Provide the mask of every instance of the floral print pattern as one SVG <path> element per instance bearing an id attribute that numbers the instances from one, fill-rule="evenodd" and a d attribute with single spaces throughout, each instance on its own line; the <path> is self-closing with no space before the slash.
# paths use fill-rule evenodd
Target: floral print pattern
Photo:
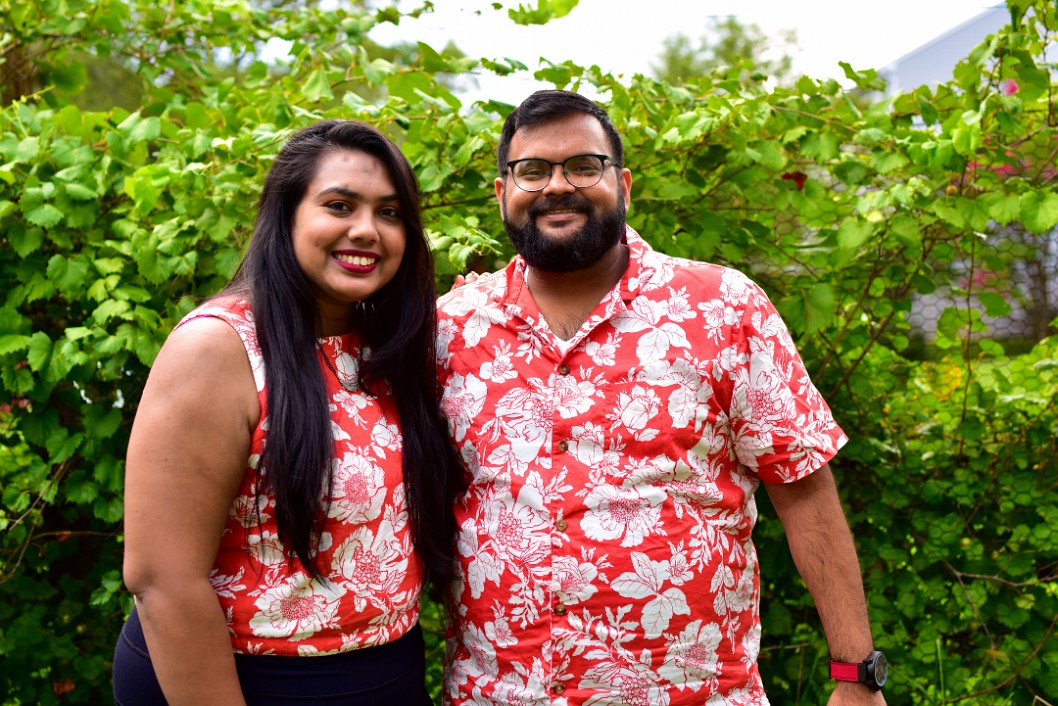
<path id="1" fill-rule="evenodd" d="M 291 656 L 323 655 L 382 644 L 403 636 L 418 620 L 423 567 L 414 553 L 403 486 L 401 436 L 395 405 L 390 398 L 345 390 L 320 360 L 328 397 L 335 448 L 331 489 L 320 488 L 320 506 L 327 519 L 319 539 L 319 565 L 326 581 L 314 580 L 280 542 L 275 518 L 275 500 L 268 492 L 257 493 L 256 471 L 267 437 L 267 402 L 266 377 L 252 312 L 245 301 L 226 296 L 212 300 L 186 316 L 180 324 L 197 317 L 218 317 L 232 326 L 244 343 L 257 387 L 262 416 L 253 434 L 246 472 L 232 505 L 210 580 L 226 615 L 234 652 Z M 329 356 L 343 375 L 355 378 L 359 353 L 354 335 L 320 339 L 320 356 Z"/>
<path id="2" fill-rule="evenodd" d="M 760 640 L 758 563 L 751 536 L 756 519 L 754 492 L 760 483 L 792 483 L 822 466 L 847 441 L 809 377 L 783 322 L 762 291 L 736 270 L 659 255 L 628 227 L 629 266 L 620 284 L 600 303 L 565 349 L 554 336 L 528 291 L 523 260 L 443 296 L 438 305 L 438 358 L 443 412 L 468 470 L 468 488 L 456 507 L 461 578 L 452 587 L 445 699 L 450 704 L 664 705 L 767 705 L 756 663 Z"/>

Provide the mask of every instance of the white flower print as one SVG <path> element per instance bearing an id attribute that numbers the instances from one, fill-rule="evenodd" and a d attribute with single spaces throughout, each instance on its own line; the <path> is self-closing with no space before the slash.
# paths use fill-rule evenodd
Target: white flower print
<path id="1" fill-rule="evenodd" d="M 277 567 L 286 561 L 286 556 L 277 534 L 267 531 L 259 534 L 255 532 L 248 535 L 246 551 L 252 558 L 265 567 Z"/>
<path id="2" fill-rule="evenodd" d="M 495 407 L 496 422 L 498 426 L 498 433 L 506 438 L 517 458 L 524 462 L 531 462 L 537 458 L 545 441 L 550 438 L 553 425 L 552 414 L 554 410 L 548 397 L 544 392 L 544 386 L 539 379 L 529 379 L 525 387 L 518 387 L 504 394 Z"/>
<path id="3" fill-rule="evenodd" d="M 669 287 L 670 297 L 666 302 L 666 315 L 669 320 L 676 322 L 680 322 L 698 317 L 689 301 L 688 293 L 686 287 L 681 287 L 678 291 Z"/>
<path id="4" fill-rule="evenodd" d="M 737 326 L 740 320 L 739 313 L 727 302 L 722 299 L 715 299 L 700 303 L 697 308 L 702 312 L 704 329 L 708 338 L 718 343 L 727 338 L 729 330 Z"/>
<path id="5" fill-rule="evenodd" d="M 469 313 L 462 329 L 461 334 L 466 346 L 471 347 L 477 346 L 493 324 L 503 323 L 505 317 L 493 307 L 487 306 L 489 296 L 487 292 L 472 285 L 466 285 L 460 293 L 460 297 L 447 299 L 443 305 L 442 310 L 445 314 L 454 317 L 461 317 Z"/>
<path id="6" fill-rule="evenodd" d="M 517 639 L 510 627 L 504 611 L 498 601 L 494 601 L 492 609 L 494 620 L 486 623 L 484 629 L 486 636 L 499 648 L 504 648 L 511 647 L 517 644 Z"/>
<path id="7" fill-rule="evenodd" d="M 437 364 L 443 363 L 450 357 L 449 348 L 450 344 L 458 335 L 458 328 L 451 319 L 442 319 L 437 322 L 436 344 L 435 356 Z"/>
<path id="8" fill-rule="evenodd" d="M 787 355 L 796 354 L 796 347 L 782 318 L 775 312 L 765 315 L 758 311 L 751 316 L 754 327 L 761 338 L 777 341 L 785 351 Z"/>
<path id="9" fill-rule="evenodd" d="M 622 537 L 621 546 L 630 547 L 640 545 L 645 537 L 660 530 L 659 523 L 664 492 L 657 488 L 620 488 L 606 485 L 594 488 L 583 501 L 588 510 L 580 524 L 588 538 L 597 541 L 610 541 Z"/>
<path id="10" fill-rule="evenodd" d="M 539 499 L 535 492 L 528 487 L 524 487 L 519 495 L 519 502 L 501 502 L 489 511 L 487 520 L 490 530 L 486 533 L 490 539 L 489 544 L 501 562 L 512 562 L 519 565 L 534 564 L 542 560 L 549 552 L 549 543 L 545 529 L 550 525 L 546 516 L 541 510 L 530 507 L 538 502 L 526 503 L 526 497 L 532 495 Z"/>
<path id="11" fill-rule="evenodd" d="M 585 353 L 590 357 L 596 365 L 603 367 L 609 367 L 614 365 L 619 337 L 616 333 L 612 333 L 608 335 L 607 340 L 603 343 L 592 341 L 587 342 L 584 346 Z"/>
<path id="12" fill-rule="evenodd" d="M 232 575 L 223 575 L 216 569 L 211 570 L 209 580 L 214 590 L 218 595 L 229 598 L 233 597 L 238 593 L 246 590 L 246 586 L 241 583 L 244 573 L 244 569 L 240 568 L 236 574 Z"/>
<path id="13" fill-rule="evenodd" d="M 554 379 L 555 409 L 563 419 L 569 419 L 586 413 L 592 405 L 592 399 L 596 391 L 595 385 L 587 380 L 575 380 L 572 375 L 556 375 Z"/>
<path id="14" fill-rule="evenodd" d="M 747 277 L 743 274 L 737 271 L 729 269 L 724 269 L 720 286 L 720 294 L 723 299 L 734 305 L 742 305 L 746 303 L 755 288 Z"/>
<path id="15" fill-rule="evenodd" d="M 367 522 L 379 517 L 387 492 L 385 473 L 373 459 L 359 450 L 345 452 L 341 458 L 335 458 L 332 463 L 333 471 L 333 478 L 328 516 L 343 522 Z"/>
<path id="16" fill-rule="evenodd" d="M 386 458 L 386 451 L 391 451 L 396 452 L 401 450 L 402 446 L 402 439 L 398 425 L 388 423 L 385 417 L 381 417 L 373 426 L 371 432 L 372 449 L 383 458 Z"/>
<path id="17" fill-rule="evenodd" d="M 686 551 L 683 547 L 682 541 L 676 545 L 668 544 L 672 555 L 668 562 L 669 580 L 675 585 L 682 585 L 694 579 L 695 574 L 691 567 L 687 557 Z"/>
<path id="18" fill-rule="evenodd" d="M 669 706 L 669 694 L 659 685 L 657 676 L 646 666 L 635 662 L 606 661 L 588 670 L 580 681 L 579 688 L 597 692 L 584 702 L 584 706 Z"/>
<path id="19" fill-rule="evenodd" d="M 242 527 L 247 528 L 256 527 L 260 521 L 261 525 L 268 521 L 272 516 L 266 512 L 270 501 L 264 496 L 240 495 L 235 498 L 229 512 L 229 516 L 236 520 Z"/>
<path id="20" fill-rule="evenodd" d="M 648 424 L 658 415 L 661 405 L 660 397 L 653 389 L 643 386 L 636 386 L 628 393 L 621 392 L 618 397 L 616 408 L 609 416 L 614 422 L 614 428 L 619 424 L 631 430 L 642 430 L 647 428 Z"/>
<path id="21" fill-rule="evenodd" d="M 373 534 L 369 528 L 359 528 L 335 550 L 333 557 L 333 567 L 346 581 L 345 588 L 358 598 L 354 603 L 358 610 L 363 610 L 368 601 L 385 602 L 393 600 L 408 570 L 407 553 L 396 550 L 393 528 L 388 522 L 383 521 L 378 527 L 377 534 Z"/>
<path id="22" fill-rule="evenodd" d="M 346 454 L 368 456 L 386 477 L 401 478 L 399 425 L 387 423 L 383 410 L 388 408 L 382 390 L 378 397 L 335 389 L 328 399 L 339 488 L 320 488 L 320 501 L 327 501 L 336 489 L 334 509 L 352 517 L 350 523 L 327 517 L 326 529 L 314 537 L 316 554 L 327 581 L 314 582 L 278 539 L 272 490 L 267 482 L 259 487 L 258 479 L 268 480 L 268 469 L 259 467 L 271 423 L 263 415 L 252 435 L 243 481 L 226 518 L 222 543 L 209 577 L 226 619 L 234 650 L 244 653 L 293 655 L 328 654 L 350 646 L 385 643 L 411 626 L 417 618 L 421 573 L 414 554 L 403 498 L 403 486 L 398 482 L 391 495 L 383 492 L 381 505 L 376 513 L 370 477 L 342 475 L 358 463 Z M 229 323 L 241 335 L 259 390 L 263 392 L 266 377 L 248 303 L 221 297 L 190 316 L 215 316 Z M 355 376 L 355 350 L 344 337 L 324 340 L 323 345 L 338 371 Z M 337 548 L 341 566 L 378 592 L 363 596 L 363 610 L 357 610 L 357 597 L 334 565 Z M 359 530 L 368 533 L 359 541 L 348 541 L 352 533 Z M 376 516 L 368 521 L 357 515 Z"/>
<path id="23" fill-rule="evenodd" d="M 517 378 L 517 371 L 511 359 L 510 348 L 506 342 L 502 342 L 499 346 L 494 347 L 492 359 L 483 363 L 480 372 L 482 378 L 499 384 Z"/>
<path id="24" fill-rule="evenodd" d="M 303 640 L 332 625 L 337 613 L 339 603 L 334 594 L 299 571 L 291 576 L 282 584 L 267 588 L 254 603 L 259 610 L 249 622 L 255 636 L 269 638 L 287 638 L 293 640 Z"/>
<path id="25" fill-rule="evenodd" d="M 348 432 L 341 425 L 335 414 L 339 408 L 335 403 L 328 403 L 328 413 L 330 420 L 331 431 L 333 439 L 338 442 L 347 441 L 352 438 Z M 350 396 L 346 391 L 342 390 L 334 395 L 335 399 L 343 394 Z"/>
<path id="26" fill-rule="evenodd" d="M 676 686 L 682 691 L 689 685 L 696 688 L 699 683 L 704 683 L 708 690 L 712 691 L 718 688 L 718 678 L 722 673 L 722 665 L 719 660 L 717 650 L 722 639 L 722 632 L 717 624 L 695 620 L 688 624 L 669 646 L 663 663 L 658 670 L 659 675 Z"/>
<path id="27" fill-rule="evenodd" d="M 349 392 L 343 388 L 338 390 L 331 398 L 336 403 L 333 410 L 342 409 L 349 420 L 350 420 L 358 427 L 362 428 L 366 427 L 366 421 L 362 415 L 362 411 L 368 407 L 369 401 L 365 395 L 359 392 Z M 343 438 L 349 438 L 347 434 Z"/>
<path id="28" fill-rule="evenodd" d="M 676 386 L 675 390 L 669 395 L 667 408 L 674 428 L 684 428 L 694 422 L 696 428 L 709 417 L 709 401 L 713 395 L 713 389 L 704 373 L 694 361 L 682 358 L 674 361 L 657 361 L 644 368 L 636 377 L 637 381 L 646 384 L 650 384 L 660 387 Z"/>
<path id="29" fill-rule="evenodd" d="M 655 562 L 642 552 L 631 552 L 630 557 L 634 570 L 620 575 L 611 585 L 623 597 L 638 599 L 649 599 L 643 606 L 641 623 L 645 636 L 651 639 L 659 637 L 668 628 L 673 615 L 689 615 L 690 611 L 684 592 L 676 587 L 664 588 L 664 584 L 670 580 L 670 565 L 669 561 Z"/>
<path id="30" fill-rule="evenodd" d="M 589 600 L 599 590 L 592 584 L 598 575 L 597 569 L 592 563 L 585 561 L 579 561 L 574 557 L 566 555 L 552 558 L 552 574 L 551 589 L 557 599 L 568 605 Z"/>
<path id="31" fill-rule="evenodd" d="M 472 623 L 468 623 L 460 634 L 462 645 L 469 653 L 469 659 L 461 660 L 452 665 L 454 670 L 463 675 L 462 683 L 470 680 L 477 681 L 480 677 L 496 678 L 498 674 L 498 667 L 496 659 L 495 648 L 485 633 Z"/>
<path id="32" fill-rule="evenodd" d="M 457 442 L 461 442 L 465 437 L 471 422 L 481 412 L 487 393 L 487 387 L 482 381 L 471 373 L 465 377 L 457 374 L 451 377 L 444 391 L 441 402 L 441 409 L 448 422 L 454 438 Z"/>
<path id="33" fill-rule="evenodd" d="M 573 444 L 573 452 L 578 460 L 586 466 L 593 467 L 600 463 L 604 455 L 605 432 L 603 428 L 595 423 L 589 422 L 581 426 L 574 426 L 571 430 L 571 437 Z"/>
<path id="34" fill-rule="evenodd" d="M 668 313 L 666 303 L 654 301 L 643 298 L 638 298 L 633 301 L 631 309 L 618 314 L 610 321 L 616 330 L 625 333 L 645 332 L 637 339 L 636 354 L 641 365 L 645 366 L 651 362 L 666 357 L 670 347 L 691 348 L 683 327 L 679 323 L 671 321 L 661 322 L 662 316 Z"/>

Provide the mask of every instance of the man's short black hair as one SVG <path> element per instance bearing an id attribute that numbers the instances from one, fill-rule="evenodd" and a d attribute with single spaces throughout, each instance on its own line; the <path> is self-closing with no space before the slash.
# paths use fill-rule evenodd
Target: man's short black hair
<path id="1" fill-rule="evenodd" d="M 506 118 L 502 131 L 497 152 L 497 164 L 500 175 L 505 177 L 510 145 L 517 130 L 532 127 L 554 119 L 581 113 L 590 115 L 596 118 L 602 126 L 610 143 L 612 161 L 618 166 L 623 165 L 623 144 L 620 136 L 605 110 L 594 102 L 576 93 L 560 90 L 547 89 L 535 92 L 527 98 Z"/>

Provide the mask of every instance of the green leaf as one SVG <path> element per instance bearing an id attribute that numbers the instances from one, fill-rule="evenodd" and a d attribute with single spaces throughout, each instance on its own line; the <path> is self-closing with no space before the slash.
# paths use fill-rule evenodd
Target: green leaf
<path id="1" fill-rule="evenodd" d="M 836 312 L 836 299 L 833 289 L 827 283 L 818 283 L 808 291 L 803 312 L 805 327 L 805 331 L 810 333 L 822 329 L 833 320 Z"/>
<path id="2" fill-rule="evenodd" d="M 855 218 L 846 218 L 838 228 L 837 237 L 839 247 L 846 250 L 856 250 L 869 240 L 873 232 L 873 228 L 872 224 L 866 221 Z"/>
<path id="3" fill-rule="evenodd" d="M 508 15 L 517 25 L 543 25 L 552 19 L 564 17 L 577 6 L 579 0 L 537 0 L 536 8 L 522 4 L 516 9 L 508 9 Z"/>
<path id="4" fill-rule="evenodd" d="M 47 229 L 53 227 L 61 221 L 64 215 L 62 211 L 50 204 L 44 204 L 29 211 L 25 215 L 27 220 L 37 225 Z"/>
<path id="5" fill-rule="evenodd" d="M 90 269 L 90 263 L 84 255 L 71 256 L 55 255 L 49 260 L 47 270 L 48 278 L 57 286 L 59 290 L 67 294 L 82 290 L 87 284 L 87 280 Z"/>
<path id="6" fill-rule="evenodd" d="M 823 162 L 829 161 L 836 158 L 840 153 L 840 141 L 838 137 L 831 133 L 813 133 L 806 137 L 802 145 L 802 151 L 808 157 Z"/>
<path id="7" fill-rule="evenodd" d="M 35 372 L 39 372 L 47 363 L 52 351 L 52 344 L 46 333 L 39 331 L 33 335 L 27 356 L 27 361 L 31 369 Z"/>
<path id="8" fill-rule="evenodd" d="M 104 325 L 112 318 L 116 317 L 125 318 L 125 316 L 132 308 L 128 301 L 116 299 L 107 299 L 101 303 L 92 313 L 92 318 L 94 322 L 100 325 Z"/>
<path id="9" fill-rule="evenodd" d="M 8 335 L 0 335 L 0 355 L 4 355 L 23 350 L 29 347 L 32 341 L 31 336 L 6 334 Z"/>
<path id="10" fill-rule="evenodd" d="M 980 205 L 987 213 L 989 218 L 1002 225 L 1006 225 L 1018 219 L 1021 213 L 1021 202 L 1019 197 L 1001 192 L 988 192 L 980 196 L 978 200 Z"/>
<path id="11" fill-rule="evenodd" d="M 128 136 L 131 143 L 136 143 L 156 139 L 160 134 L 160 120 L 156 117 L 150 117 L 139 122 L 130 132 Z"/>
<path id="12" fill-rule="evenodd" d="M 904 167 L 909 161 L 906 156 L 898 152 L 876 152 L 871 155 L 872 166 L 880 173 L 885 174 L 895 171 Z"/>
<path id="13" fill-rule="evenodd" d="M 746 152 L 753 160 L 774 171 L 780 171 L 785 167 L 787 162 L 785 153 L 778 142 L 770 141 L 757 141 L 751 147 L 747 148 Z"/>
<path id="14" fill-rule="evenodd" d="M 988 316 L 998 318 L 1007 316 L 1011 313 L 1012 309 L 1006 298 L 1001 294 L 990 292 L 982 292 L 977 295 L 979 300 L 984 307 L 984 313 Z"/>
<path id="15" fill-rule="evenodd" d="M 1058 194 L 1052 193 L 1043 193 L 1036 191 L 1028 191 L 1022 195 L 1020 202 L 1021 222 L 1031 233 L 1042 234 L 1048 232 L 1058 224 Z"/>
<path id="16" fill-rule="evenodd" d="M 106 408 L 96 404 L 85 405 L 83 414 L 84 420 L 84 427 L 91 439 L 96 440 L 109 438 L 116 432 L 120 425 L 122 418 L 120 409 L 114 407 Z"/>
<path id="17" fill-rule="evenodd" d="M 483 137 L 479 135 L 475 135 L 461 144 L 454 158 L 455 167 L 465 167 L 474 156 L 475 153 L 485 147 L 486 143 Z"/>
<path id="18" fill-rule="evenodd" d="M 14 155 L 13 161 L 16 163 L 28 163 L 35 159 L 39 153 L 40 149 L 40 142 L 38 137 L 27 137 L 20 141 Z"/>
<path id="19" fill-rule="evenodd" d="M 65 185 L 65 191 L 72 198 L 78 200 L 93 200 L 98 198 L 98 193 L 93 189 L 79 183 L 69 183 Z"/>
<path id="20" fill-rule="evenodd" d="M 334 95 L 329 82 L 326 69 L 321 67 L 310 73 L 303 86 L 302 94 L 305 99 L 311 103 L 333 99 Z"/>

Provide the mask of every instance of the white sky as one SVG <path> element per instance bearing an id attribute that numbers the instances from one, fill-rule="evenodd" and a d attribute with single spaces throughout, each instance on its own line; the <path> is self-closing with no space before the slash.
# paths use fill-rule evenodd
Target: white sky
<path id="1" fill-rule="evenodd" d="M 403 20 L 399 27 L 379 27 L 371 36 L 379 42 L 422 41 L 439 50 L 451 39 L 470 57 L 515 58 L 535 71 L 542 56 L 556 62 L 568 59 L 585 66 L 594 65 L 616 74 L 650 73 L 660 54 L 664 38 L 683 33 L 696 42 L 705 33 L 710 17 L 733 15 L 743 24 L 757 24 L 767 35 L 775 37 L 785 29 L 795 29 L 799 46 L 790 50 L 796 72 L 819 78 L 844 79 L 838 61 L 848 61 L 856 69 L 880 68 L 998 4 L 998 0 L 668 0 L 581 0 L 571 14 L 542 26 L 519 27 L 509 20 L 505 9 L 496 11 L 491 0 L 435 0 L 435 12 L 416 20 Z M 510 78 L 480 77 L 477 88 L 463 92 L 467 101 L 488 96 L 514 105 L 540 86 L 529 73 Z M 536 0 L 500 0 L 505 8 L 536 4 Z"/>

